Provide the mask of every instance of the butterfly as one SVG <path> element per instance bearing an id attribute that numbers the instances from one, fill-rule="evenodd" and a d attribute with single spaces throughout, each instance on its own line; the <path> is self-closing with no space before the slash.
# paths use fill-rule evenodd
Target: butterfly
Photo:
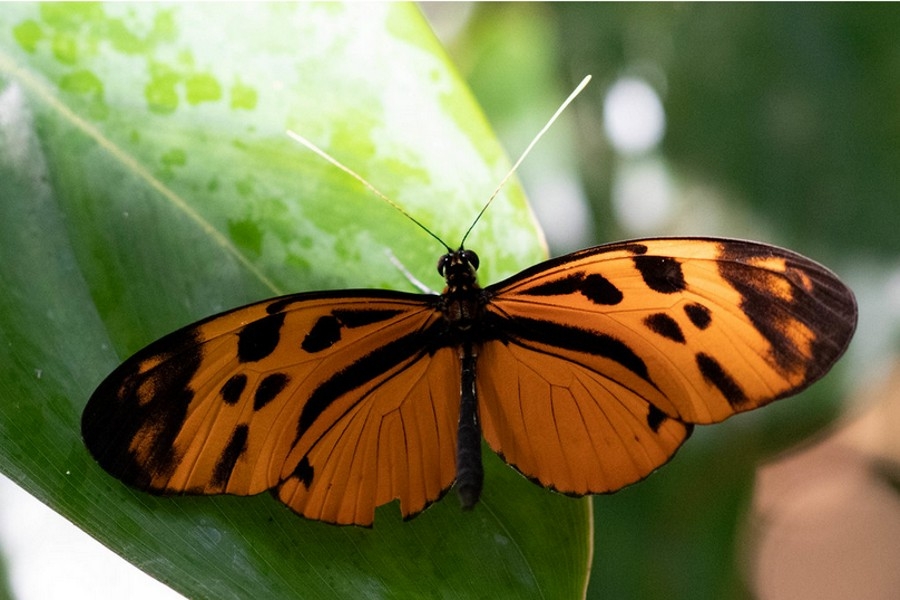
<path id="1" fill-rule="evenodd" d="M 340 524 L 371 525 L 375 507 L 399 498 L 403 517 L 415 516 L 456 483 L 464 506 L 474 506 L 482 487 L 481 435 L 502 458 L 538 484 L 571 495 L 606 493 L 638 481 L 669 460 L 697 424 L 712 423 L 796 393 L 824 375 L 845 350 L 856 326 L 856 306 L 852 292 L 824 267 L 794 252 L 755 242 L 708 238 L 659 239 L 631 241 L 594 247 L 538 264 L 504 281 L 481 289 L 476 283 L 477 255 L 466 248 L 445 254 L 438 263 L 448 287 L 438 296 L 383 290 L 351 290 L 292 294 L 231 310 L 169 334 L 128 359 L 97 388 L 84 411 L 81 430 L 88 448 L 103 468 L 126 483 L 151 492 L 255 494 L 272 488 L 280 500 L 305 517 Z"/>
<path id="2" fill-rule="evenodd" d="M 713 423 L 797 393 L 822 377 L 843 354 L 855 330 L 857 311 L 853 293 L 830 270 L 794 252 L 757 242 L 711 238 L 655 238 L 600 245 L 543 262 L 483 289 L 477 282 L 478 255 L 463 244 L 454 250 L 446 246 L 437 268 L 447 285 L 441 294 L 361 289 L 290 294 L 223 312 L 169 334 L 131 356 L 104 380 L 90 398 L 81 417 L 84 444 L 103 469 L 129 485 L 154 493 L 253 495 L 270 490 L 298 515 L 330 523 L 372 526 L 375 508 L 398 499 L 403 518 L 416 516 L 455 485 L 464 509 L 476 506 L 483 487 L 482 439 L 509 464 L 540 486 L 574 496 L 612 492 L 640 480 L 668 461 L 697 425 Z"/>

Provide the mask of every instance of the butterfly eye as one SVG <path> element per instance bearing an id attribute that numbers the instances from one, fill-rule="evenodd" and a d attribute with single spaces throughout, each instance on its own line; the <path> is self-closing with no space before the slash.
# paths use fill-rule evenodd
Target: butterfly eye
<path id="1" fill-rule="evenodd" d="M 470 250 L 462 250 L 460 255 L 463 261 L 471 265 L 473 269 L 477 271 L 480 263 L 479 258 L 475 252 Z"/>
<path id="2" fill-rule="evenodd" d="M 451 262 L 452 258 L 450 254 L 444 254 L 439 260 L 437 264 L 437 270 L 440 276 L 445 277 L 446 271 Z"/>

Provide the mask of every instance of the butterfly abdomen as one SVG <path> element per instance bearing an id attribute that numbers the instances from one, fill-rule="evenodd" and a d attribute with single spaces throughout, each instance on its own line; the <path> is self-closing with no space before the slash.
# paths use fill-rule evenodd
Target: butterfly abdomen
<path id="1" fill-rule="evenodd" d="M 477 412 L 477 400 L 475 382 L 477 357 L 469 344 L 462 349 L 460 410 L 459 421 L 457 432 L 457 474 L 456 487 L 461 506 L 465 509 L 472 509 L 479 500 L 483 486 L 484 474 L 481 453 L 481 443 L 482 435 Z"/>

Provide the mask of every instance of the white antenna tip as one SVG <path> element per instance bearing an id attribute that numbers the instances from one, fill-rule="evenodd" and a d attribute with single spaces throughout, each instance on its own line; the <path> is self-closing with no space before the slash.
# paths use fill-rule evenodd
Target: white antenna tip
<path id="1" fill-rule="evenodd" d="M 463 243 L 488 207 L 493 201 L 503 187 L 516 171 L 538 141 L 547 131 L 564 110 L 575 98 L 591 80 L 591 75 L 586 75 L 579 84 L 560 106 L 548 121 L 532 140 L 519 157 L 507 174 L 500 182 L 478 214 L 476 218 L 463 237 Z"/>

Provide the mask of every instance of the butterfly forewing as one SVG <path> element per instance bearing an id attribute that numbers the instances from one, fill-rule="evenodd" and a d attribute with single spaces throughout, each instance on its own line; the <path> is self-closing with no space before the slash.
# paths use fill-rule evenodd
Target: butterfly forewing
<path id="1" fill-rule="evenodd" d="M 454 473 L 455 418 L 458 413 L 458 392 L 446 382 L 459 379 L 458 360 L 453 350 L 429 347 L 440 316 L 427 296 L 369 290 L 364 292 L 316 293 L 287 296 L 227 312 L 164 337 L 129 359 L 98 388 L 85 410 L 82 429 L 87 446 L 104 469 L 136 487 L 158 492 L 253 494 L 280 486 L 279 497 L 302 515 L 337 523 L 371 524 L 375 506 L 400 498 L 404 515 L 419 512 L 452 484 Z"/>
<path id="2" fill-rule="evenodd" d="M 692 238 L 643 240 L 588 249 L 538 265 L 487 289 L 489 319 L 494 339 L 481 350 L 479 387 L 485 437 L 491 446 L 526 475 L 560 491 L 577 494 L 609 492 L 642 478 L 666 461 L 690 432 L 690 424 L 711 423 L 798 392 L 823 375 L 846 349 L 856 324 L 854 295 L 827 269 L 793 252 L 744 241 Z"/>

